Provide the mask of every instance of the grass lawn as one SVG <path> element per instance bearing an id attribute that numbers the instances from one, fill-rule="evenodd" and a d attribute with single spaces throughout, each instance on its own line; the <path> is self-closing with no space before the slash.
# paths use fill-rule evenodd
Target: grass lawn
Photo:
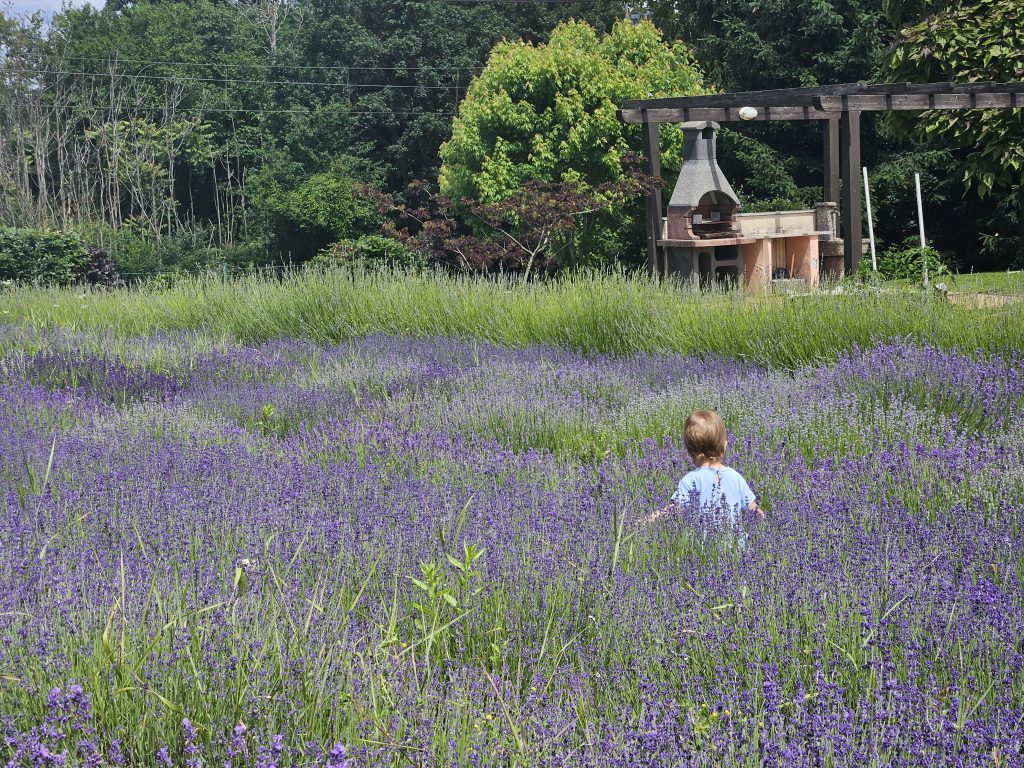
<path id="1" fill-rule="evenodd" d="M 970 292 L 1024 295 L 1024 271 L 1018 270 L 1016 271 L 977 273 L 957 275 L 949 282 L 950 290 L 961 292 Z"/>

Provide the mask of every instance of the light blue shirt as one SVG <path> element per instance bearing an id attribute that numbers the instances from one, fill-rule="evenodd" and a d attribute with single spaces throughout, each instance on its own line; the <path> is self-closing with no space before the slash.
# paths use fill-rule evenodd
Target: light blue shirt
<path id="1" fill-rule="evenodd" d="M 755 501 L 755 497 L 749 486 L 740 473 L 729 467 L 716 468 L 700 467 L 690 472 L 682 478 L 672 500 L 684 505 L 696 505 L 702 513 L 711 515 L 715 519 L 734 525 L 740 523 L 742 513 Z"/>

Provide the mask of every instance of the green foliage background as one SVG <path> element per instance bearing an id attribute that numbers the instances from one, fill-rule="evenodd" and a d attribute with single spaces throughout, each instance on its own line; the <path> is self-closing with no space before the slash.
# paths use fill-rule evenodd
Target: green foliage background
<path id="1" fill-rule="evenodd" d="M 887 63 L 888 69 L 894 77 L 917 81 L 944 81 L 971 82 L 988 80 L 1014 82 L 1024 80 L 1024 3 L 995 0 L 974 0 L 970 2 L 926 4 L 927 18 L 902 30 Z M 1003 233 L 1003 243 L 991 235 L 983 242 L 985 249 L 999 256 L 1002 249 L 1019 266 L 1024 263 L 1024 113 L 1019 110 L 976 110 L 924 112 L 915 122 L 906 120 L 895 123 L 896 132 L 906 134 L 914 130 L 923 141 L 948 143 L 966 148 L 965 163 L 961 165 L 965 182 L 977 189 L 981 197 L 994 196 L 999 211 L 1000 197 L 1011 197 L 1001 223 L 1011 231 Z"/>
<path id="2" fill-rule="evenodd" d="M 162 182 L 173 172 L 163 228 L 155 232 L 133 219 L 111 225 L 76 213 L 51 185 L 52 199 L 19 208 L 10 203 L 17 179 L 0 167 L 0 225 L 70 230 L 110 250 L 123 270 L 145 274 L 229 264 L 245 267 L 303 261 L 334 242 L 357 240 L 377 231 L 375 218 L 350 196 L 353 183 L 369 183 L 398 194 L 415 178 L 437 181 L 448 194 L 496 200 L 526 178 L 597 183 L 617 176 L 623 151 L 640 148 L 638 133 L 617 121 L 613 111 L 623 98 L 890 79 L 1016 80 L 1024 78 L 1024 5 L 993 0 L 840 0 L 651 0 L 632 4 L 628 22 L 621 2 L 451 3 L 432 0 L 294 0 L 273 26 L 254 11 L 276 3 L 228 4 L 206 0 L 117 1 L 101 7 L 64 8 L 50 22 L 0 14 L 0 100 L 7 104 L 38 103 L 25 114 L 60 114 L 48 137 L 70 129 L 83 138 L 109 136 L 117 125 L 139 125 L 137 141 L 158 159 L 142 170 Z M 1021 183 L 1024 130 L 1019 113 L 925 114 L 920 121 L 865 119 L 863 159 L 871 172 L 877 234 L 884 247 L 897 246 L 915 230 L 909 197 L 914 170 L 923 174 L 929 239 L 963 269 L 1003 268 L 1024 262 L 1024 187 Z M 729 125 L 720 136 L 720 163 L 749 210 L 804 207 L 821 196 L 821 138 L 819 126 L 794 124 Z M 582 263 L 640 260 L 639 201 L 600 222 L 584 249 Z M 663 175 L 671 185 L 678 160 L 679 136 L 665 130 Z M 51 150 L 32 158 L 54 176 L 72 163 Z M 180 99 L 173 120 L 164 114 L 169 93 Z M 61 88 L 74 90 L 76 99 L 56 107 Z M 121 97 L 135 112 L 105 108 Z"/>

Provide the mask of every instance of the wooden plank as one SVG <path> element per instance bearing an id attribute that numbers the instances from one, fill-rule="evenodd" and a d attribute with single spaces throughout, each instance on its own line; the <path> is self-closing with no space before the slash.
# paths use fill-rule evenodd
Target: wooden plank
<path id="1" fill-rule="evenodd" d="M 645 197 L 645 213 L 647 236 L 648 267 L 652 277 L 659 274 L 657 246 L 661 233 L 662 205 L 661 189 L 655 189 Z M 661 173 L 660 159 L 659 126 L 658 122 L 646 122 L 643 127 L 642 135 L 643 141 L 643 153 L 645 160 L 645 174 L 654 177 L 660 177 Z"/>
<path id="2" fill-rule="evenodd" d="M 743 120 L 739 115 L 739 108 L 712 109 L 708 108 L 682 108 L 633 110 L 623 109 L 619 110 L 619 118 L 628 123 L 643 123 L 645 114 L 648 121 L 659 123 L 698 121 L 733 122 Z M 821 120 L 829 118 L 829 114 L 813 107 L 771 107 L 759 109 L 754 121 L 809 120 Z"/>
<path id="3" fill-rule="evenodd" d="M 1013 105 L 1013 93 L 1001 94 L 990 94 L 980 93 L 974 95 L 970 108 L 1007 108 Z"/>
<path id="4" fill-rule="evenodd" d="M 934 95 L 932 109 L 947 109 L 978 108 L 985 105 L 978 102 L 987 102 L 988 106 L 998 108 L 1009 107 L 1012 99 L 1011 94 L 998 94 L 994 93 L 984 94 L 959 94 L 942 93 Z"/>
<path id="5" fill-rule="evenodd" d="M 1003 104 L 998 98 L 986 103 L 980 96 L 994 94 L 1011 94 L 1024 92 L 1024 83 L 1005 83 L 977 82 L 973 83 L 891 83 L 873 84 L 851 83 L 817 87 L 781 89 L 683 97 L 625 101 L 622 107 L 623 118 L 630 122 L 638 122 L 639 110 L 646 109 L 652 113 L 664 110 L 732 110 L 747 106 L 774 111 L 785 108 L 840 111 L 844 108 L 866 110 L 890 109 L 890 103 L 901 104 L 903 109 L 921 109 L 920 104 L 929 102 L 933 95 L 941 103 L 956 105 L 936 108 L 963 108 L 964 101 L 955 99 L 949 102 L 943 102 L 944 97 L 976 94 L 982 103 Z M 808 119 L 800 116 L 784 117 L 780 114 L 766 119 Z M 719 118 L 702 118 L 696 115 L 691 119 L 732 119 L 724 115 Z M 897 97 L 909 97 L 905 101 Z"/>
<path id="6" fill-rule="evenodd" d="M 1006 108 L 1013 106 L 1013 93 L 958 93 L 944 92 L 925 94 L 902 94 L 887 96 L 869 96 L 823 97 L 819 100 L 821 109 L 827 111 L 841 111 L 845 109 L 855 109 L 859 111 L 898 111 L 939 109 Z"/>
<path id="7" fill-rule="evenodd" d="M 823 95 L 838 95 L 857 92 L 866 86 L 861 83 L 847 83 L 824 86 L 806 87 L 702 95 L 625 101 L 622 106 L 623 110 L 677 108 L 719 108 L 751 106 L 814 106 L 814 98 Z"/>
<path id="8" fill-rule="evenodd" d="M 839 203 L 840 199 L 839 117 L 832 117 L 823 123 L 824 129 L 824 201 Z"/>
<path id="9" fill-rule="evenodd" d="M 841 215 L 845 255 L 845 268 L 848 275 L 856 271 L 862 253 L 863 221 L 861 200 L 860 112 L 852 110 L 842 113 L 840 125 L 840 147 L 842 174 Z"/>

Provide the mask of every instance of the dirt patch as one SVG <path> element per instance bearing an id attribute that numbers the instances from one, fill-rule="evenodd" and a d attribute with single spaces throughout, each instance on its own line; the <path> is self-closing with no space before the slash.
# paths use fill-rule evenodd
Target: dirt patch
<path id="1" fill-rule="evenodd" d="M 1024 302 L 1024 295 L 980 293 L 950 292 L 947 295 L 948 300 L 956 304 L 982 308 L 1007 306 Z"/>

